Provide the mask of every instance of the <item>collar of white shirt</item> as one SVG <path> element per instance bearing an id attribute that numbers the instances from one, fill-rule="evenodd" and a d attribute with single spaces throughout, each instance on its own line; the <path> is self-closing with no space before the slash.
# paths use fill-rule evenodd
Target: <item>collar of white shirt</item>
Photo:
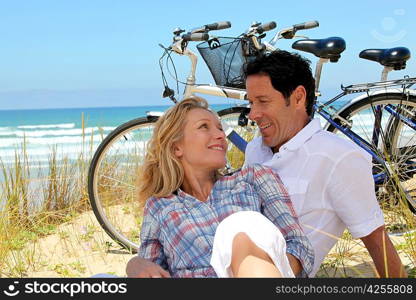
<path id="1" fill-rule="evenodd" d="M 291 139 L 281 146 L 279 150 L 280 151 L 282 150 L 295 151 L 298 149 L 308 140 L 316 133 L 322 130 L 321 123 L 320 125 L 320 120 L 318 118 L 314 118 Z M 266 145 L 262 142 L 262 150 L 266 152 L 271 153 L 271 148 Z"/>

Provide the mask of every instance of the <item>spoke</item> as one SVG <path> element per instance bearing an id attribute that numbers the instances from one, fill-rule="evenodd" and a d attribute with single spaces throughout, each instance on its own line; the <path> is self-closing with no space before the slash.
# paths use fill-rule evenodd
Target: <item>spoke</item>
<path id="1" fill-rule="evenodd" d="M 380 179 L 377 183 L 376 189 L 378 198 L 380 201 L 396 199 L 402 201 L 403 197 L 411 204 L 414 204 L 416 195 L 414 193 L 416 181 L 416 131 L 407 124 L 403 122 L 403 117 L 415 121 L 416 102 L 404 100 L 402 97 L 392 95 L 391 100 L 387 95 L 383 100 L 381 96 L 370 101 L 363 100 L 352 105 L 351 108 L 340 113 L 340 116 L 345 119 L 351 124 L 351 130 L 372 145 L 373 151 L 386 162 L 386 166 L 378 163 L 373 159 L 373 175 L 386 173 L 385 167 L 389 168 L 388 174 L 392 174 L 391 178 L 386 177 L 383 183 L 383 177 L 374 177 Z M 332 129 L 335 133 L 346 138 L 343 134 L 335 129 Z M 384 109 L 388 105 L 394 112 L 394 114 Z M 381 108 L 381 114 L 379 120 L 377 116 L 378 111 L 377 107 Z"/>

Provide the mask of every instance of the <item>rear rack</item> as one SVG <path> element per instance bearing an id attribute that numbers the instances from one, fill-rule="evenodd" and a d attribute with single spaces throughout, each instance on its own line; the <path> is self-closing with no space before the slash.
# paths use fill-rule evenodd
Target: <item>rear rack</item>
<path id="1" fill-rule="evenodd" d="M 339 99 L 349 94 L 358 93 L 368 92 L 373 89 L 377 89 L 398 86 L 404 91 L 412 86 L 416 83 L 416 77 L 410 78 L 405 76 L 403 79 L 384 81 L 369 83 L 350 85 L 345 87 L 341 84 L 342 93 L 339 94 L 325 103 L 318 103 L 316 109 L 317 111 L 321 111 L 327 107 L 332 108 L 328 105 L 330 105 Z"/>
<path id="2" fill-rule="evenodd" d="M 416 78 L 412 78 L 406 77 L 405 78 L 396 80 L 383 81 L 363 84 L 351 85 L 345 87 L 341 84 L 341 89 L 343 90 L 345 94 L 357 93 L 362 92 L 366 92 L 372 89 L 381 88 L 383 88 L 395 86 L 400 86 L 405 89 L 410 87 L 416 83 Z"/>

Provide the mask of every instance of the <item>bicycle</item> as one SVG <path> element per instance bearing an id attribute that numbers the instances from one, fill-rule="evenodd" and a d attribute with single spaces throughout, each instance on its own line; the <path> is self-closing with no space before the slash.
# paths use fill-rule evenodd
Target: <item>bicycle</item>
<path id="1" fill-rule="evenodd" d="M 387 52 L 372 53 L 371 59 L 380 60 L 385 53 L 383 62 L 386 66 L 381 82 L 369 83 L 342 87 L 343 92 L 325 103 L 315 102 L 315 111 L 328 122 L 325 129 L 344 136 L 352 140 L 372 155 L 374 159 L 374 167 L 373 172 L 376 185 L 376 191 L 380 201 L 394 188 L 409 203 L 412 210 L 416 207 L 413 190 L 401 184 L 415 174 L 415 146 L 403 147 L 402 136 L 409 135 L 409 131 L 415 130 L 416 94 L 409 88 L 416 82 L 416 78 L 407 78 L 386 82 L 388 72 L 395 68 L 404 68 L 406 61 L 410 56 L 403 48 L 398 58 L 389 56 Z M 158 118 L 158 114 L 150 113 L 145 117 L 139 118 L 121 125 L 108 135 L 99 146 L 91 162 L 88 178 L 88 190 L 93 211 L 104 230 L 121 245 L 133 251 L 138 249 L 137 231 L 129 232 L 124 228 L 140 228 L 140 215 L 134 192 L 134 180 L 137 176 L 137 167 L 144 156 L 146 143 L 152 132 L 154 123 Z M 229 28 L 229 21 L 202 26 L 186 34 L 181 28 L 174 31 L 173 44 L 165 50 L 161 60 L 172 52 L 187 56 L 191 62 L 191 70 L 186 82 L 184 98 L 197 93 L 213 95 L 230 98 L 245 100 L 246 96 L 244 80 L 240 67 L 255 56 L 275 49 L 274 45 L 280 38 L 291 39 L 295 37 L 298 30 L 313 28 L 319 25 L 316 21 L 294 25 L 281 30 L 268 42 L 261 43 L 266 31 L 273 29 L 277 25 L 273 22 L 265 24 L 253 23 L 247 31 L 238 38 L 228 38 L 210 37 L 208 31 Z M 219 112 L 227 137 L 231 140 L 227 157 L 231 164 L 231 170 L 240 167 L 245 146 L 255 133 L 255 125 L 247 120 L 248 106 L 236 106 Z M 306 39 L 295 42 L 292 47 L 297 50 L 310 52 L 319 57 L 315 72 L 316 94 L 319 95 L 319 85 L 323 64 L 329 61 L 336 62 L 345 48 L 345 41 L 341 38 L 333 37 L 328 39 L 314 40 Z M 195 80 L 197 57 L 187 46 L 190 41 L 204 41 L 196 47 L 207 64 L 215 80 L 215 85 L 196 85 Z M 331 104 L 345 95 L 361 92 L 368 94 L 353 99 L 339 110 L 334 110 Z M 165 87 L 164 96 L 175 102 L 174 93 L 168 86 L 160 63 Z M 138 222 L 134 225 L 127 223 L 127 214 L 133 212 Z M 367 123 L 370 117 L 370 126 L 362 127 L 359 122 L 365 114 Z M 401 86 L 402 90 L 390 89 L 395 86 Z M 371 120 L 371 111 L 374 106 L 374 116 Z M 238 153 L 241 158 L 232 157 Z M 385 109 L 389 114 L 383 113 Z"/>

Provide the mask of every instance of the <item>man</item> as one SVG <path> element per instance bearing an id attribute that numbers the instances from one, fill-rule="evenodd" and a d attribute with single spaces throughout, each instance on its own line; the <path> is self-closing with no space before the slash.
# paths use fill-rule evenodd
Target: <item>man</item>
<path id="1" fill-rule="evenodd" d="M 311 276 L 315 275 L 322 261 L 347 227 L 354 238 L 361 238 L 373 259 L 379 274 L 383 277 L 404 277 L 406 273 L 398 255 L 385 231 L 383 215 L 375 197 L 371 166 L 371 157 L 356 145 L 321 129 L 319 119 L 311 119 L 315 94 L 315 85 L 308 61 L 295 54 L 284 51 L 276 51 L 268 55 L 260 57 L 246 66 L 246 81 L 247 93 L 251 106 L 249 118 L 257 123 L 262 135 L 248 144 L 245 155 L 245 165 L 259 163 L 273 168 L 278 174 L 287 188 L 301 224 L 315 251 L 315 263 Z M 127 264 L 127 275 L 134 277 L 169 277 L 168 273 L 155 264 L 135 257 Z"/>
<path id="2" fill-rule="evenodd" d="M 315 94 L 315 85 L 308 61 L 296 54 L 283 51 L 276 51 L 268 55 L 260 57 L 246 66 L 246 81 L 247 95 L 251 106 L 249 118 L 257 123 L 261 135 L 248 144 L 245 155 L 245 165 L 258 163 L 271 167 L 278 173 L 288 190 L 301 224 L 315 251 L 315 264 L 311 276 L 315 275 L 325 257 L 347 227 L 353 237 L 362 239 L 371 256 L 381 277 L 399 277 L 406 276 L 405 270 L 395 249 L 385 231 L 383 215 L 375 196 L 371 156 L 353 143 L 321 129 L 319 119 L 311 119 Z"/>

